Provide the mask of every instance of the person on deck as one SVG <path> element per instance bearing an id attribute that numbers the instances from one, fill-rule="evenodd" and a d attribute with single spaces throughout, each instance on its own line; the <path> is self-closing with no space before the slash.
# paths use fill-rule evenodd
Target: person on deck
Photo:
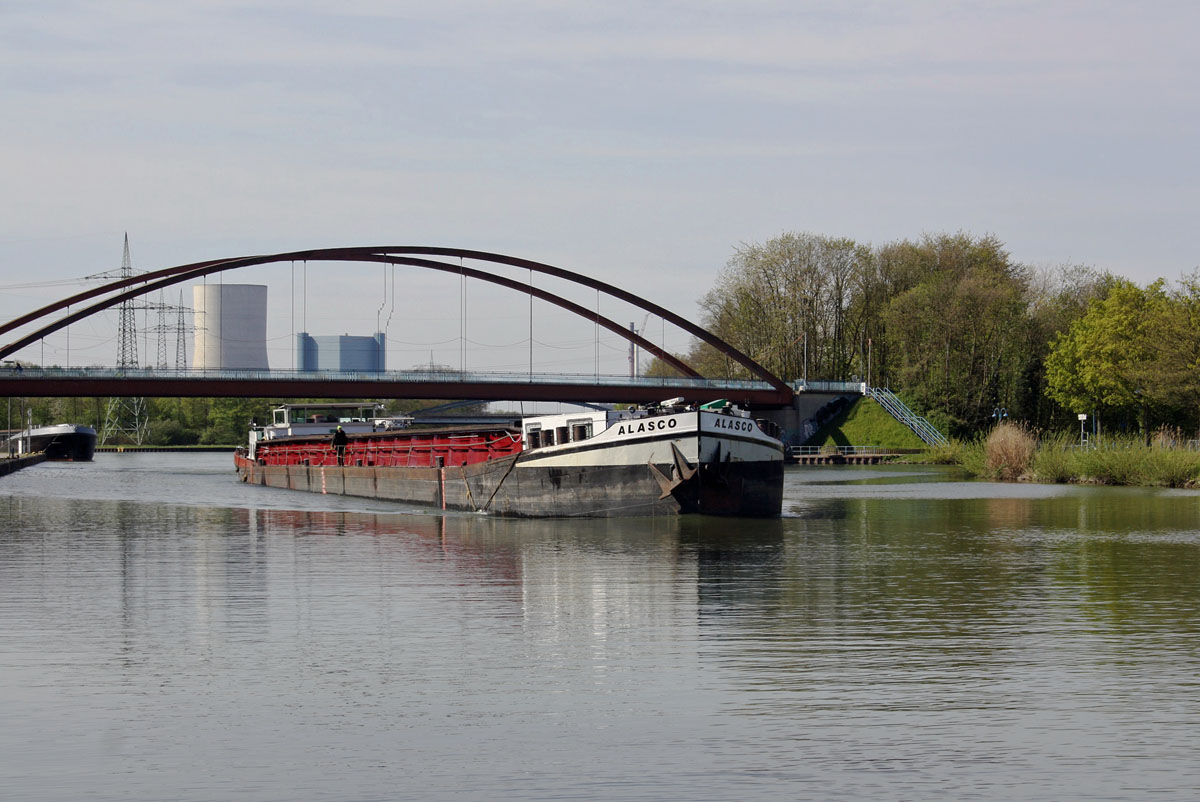
<path id="1" fill-rule="evenodd" d="M 348 437 L 341 426 L 338 426 L 332 438 L 332 445 L 337 455 L 337 464 L 340 466 L 344 465 L 345 452 L 348 441 Z"/>

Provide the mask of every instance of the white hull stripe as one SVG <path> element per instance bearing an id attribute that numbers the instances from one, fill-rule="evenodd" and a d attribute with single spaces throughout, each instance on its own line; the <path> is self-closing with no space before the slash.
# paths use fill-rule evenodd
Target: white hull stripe
<path id="1" fill-rule="evenodd" d="M 591 442 L 583 442 L 562 448 L 548 449 L 536 449 L 522 452 L 520 461 L 531 466 L 540 459 L 551 459 L 559 457 L 571 456 L 592 451 L 609 450 L 616 451 L 648 444 L 699 439 L 740 442 L 772 450 L 782 455 L 783 449 L 777 442 L 716 432 L 697 433 L 693 431 L 681 433 L 665 433 L 661 435 L 617 441 Z"/>

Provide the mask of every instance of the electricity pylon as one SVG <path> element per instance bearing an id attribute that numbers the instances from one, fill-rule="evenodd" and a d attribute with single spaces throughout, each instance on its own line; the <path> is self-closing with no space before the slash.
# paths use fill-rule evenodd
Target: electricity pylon
<path id="1" fill-rule="evenodd" d="M 184 314 L 186 310 L 183 304 L 183 292 L 181 289 L 179 304 L 176 308 L 177 312 L 176 341 L 176 370 L 186 370 L 187 366 L 186 346 L 185 337 L 185 318 Z"/>
<path id="2" fill-rule="evenodd" d="M 109 399 L 100 439 L 103 446 L 111 437 L 118 434 L 124 435 L 139 445 L 143 442 L 149 423 L 147 406 L 144 397 L 114 397 Z M 117 369 L 139 369 L 137 350 L 137 335 L 135 317 L 135 306 L 127 299 L 119 305 L 119 319 Z M 123 258 L 120 273 L 121 278 L 131 278 L 134 274 L 131 261 L 128 235 L 126 231 L 124 242 Z"/>
<path id="3" fill-rule="evenodd" d="M 148 303 L 136 308 L 156 312 L 156 325 L 147 328 L 148 332 L 157 334 L 157 360 L 154 367 L 158 370 L 168 370 L 168 335 L 174 331 L 176 339 L 176 351 L 175 370 L 186 370 L 186 346 L 185 335 L 193 329 L 185 320 L 185 313 L 193 310 L 182 305 L 183 295 L 181 290 L 180 297 L 180 305 L 176 306 L 165 303 L 160 290 L 159 302 L 155 303 Z M 173 313 L 177 314 L 176 322 L 172 324 L 169 317 Z"/>

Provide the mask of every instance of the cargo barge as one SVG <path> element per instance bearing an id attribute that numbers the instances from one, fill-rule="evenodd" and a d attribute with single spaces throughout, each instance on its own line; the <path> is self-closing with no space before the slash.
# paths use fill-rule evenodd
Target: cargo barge
<path id="1" fill-rule="evenodd" d="M 251 426 L 249 443 L 235 453 L 235 467 L 243 482 L 278 488 L 400 501 L 449 510 L 461 510 L 519 517 L 596 517 L 673 515 L 690 513 L 758 517 L 777 516 L 781 513 L 784 447 L 767 422 L 755 420 L 724 400 L 696 407 L 676 399 L 651 408 L 589 411 L 522 418 L 519 426 L 507 425 L 415 428 L 402 419 L 380 418 L 378 407 L 351 404 L 285 405 L 274 410 L 272 424 Z"/>
<path id="2" fill-rule="evenodd" d="M 9 436 L 9 453 L 26 454 L 44 453 L 47 460 L 70 461 L 92 461 L 96 447 L 97 434 L 94 428 L 76 424 L 60 424 L 47 426 L 33 427 Z"/>

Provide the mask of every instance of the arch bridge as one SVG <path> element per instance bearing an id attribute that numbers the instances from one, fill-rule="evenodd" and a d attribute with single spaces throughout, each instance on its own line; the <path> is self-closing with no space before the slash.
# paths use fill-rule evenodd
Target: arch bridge
<path id="1" fill-rule="evenodd" d="M 0 359 L 6 359 L 72 324 L 130 300 L 172 286 L 222 272 L 284 262 L 347 263 L 351 262 L 402 265 L 454 274 L 518 291 L 560 307 L 628 340 L 677 370 L 680 377 L 661 379 L 626 379 L 615 377 L 447 372 L 391 371 L 378 374 L 295 371 L 169 371 L 129 368 L 106 369 L 52 368 L 4 371 L 0 378 L 0 394 L 30 396 L 380 397 L 417 398 L 467 397 L 482 400 L 504 400 L 650 402 L 680 395 L 689 401 L 705 401 L 721 395 L 758 407 L 790 406 L 794 389 L 747 355 L 691 321 L 629 291 L 582 274 L 540 262 L 490 252 L 446 247 L 399 246 L 316 249 L 221 259 L 174 266 L 118 279 L 47 305 L 0 325 L 0 337 L 15 338 L 0 347 Z M 703 341 L 747 371 L 751 380 L 706 379 L 692 366 L 619 323 L 532 283 L 534 273 L 555 277 L 615 298 L 656 316 Z M 529 280 L 526 284 L 487 270 L 490 265 L 529 270 Z M 468 267 L 465 262 L 480 263 L 482 267 Z"/>

